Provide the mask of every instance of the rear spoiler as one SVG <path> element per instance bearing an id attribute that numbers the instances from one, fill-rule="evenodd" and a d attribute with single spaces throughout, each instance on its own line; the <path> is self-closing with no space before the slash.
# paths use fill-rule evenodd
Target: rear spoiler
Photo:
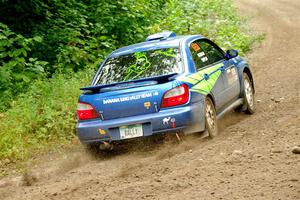
<path id="1" fill-rule="evenodd" d="M 80 90 L 85 91 L 98 91 L 104 88 L 112 87 L 116 87 L 120 86 L 119 90 L 120 88 L 124 89 L 129 87 L 136 86 L 135 84 L 138 83 L 149 81 L 156 81 L 157 83 L 161 83 L 166 82 L 175 78 L 178 73 L 173 73 L 171 74 L 170 74 L 158 76 L 147 78 L 140 79 L 131 81 L 127 81 L 110 84 L 103 85 L 99 85 L 84 87 L 80 88 Z M 143 85 L 144 84 L 140 85 L 143 86 Z"/>

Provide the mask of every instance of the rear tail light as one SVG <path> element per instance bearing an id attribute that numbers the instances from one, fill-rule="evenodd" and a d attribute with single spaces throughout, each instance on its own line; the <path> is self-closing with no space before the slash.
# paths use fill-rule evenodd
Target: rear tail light
<path id="1" fill-rule="evenodd" d="M 187 103 L 189 99 L 189 90 L 187 85 L 185 84 L 183 84 L 166 92 L 163 97 L 161 105 L 161 108 L 163 108 L 175 106 L 181 105 Z"/>
<path id="2" fill-rule="evenodd" d="M 79 102 L 78 101 L 78 106 L 77 111 L 78 119 L 81 120 L 85 120 L 99 118 L 99 115 L 93 106 L 87 103 Z"/>

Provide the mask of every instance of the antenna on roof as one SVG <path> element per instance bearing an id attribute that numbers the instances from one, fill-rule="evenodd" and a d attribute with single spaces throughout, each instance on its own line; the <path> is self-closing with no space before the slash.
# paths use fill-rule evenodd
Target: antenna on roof
<path id="1" fill-rule="evenodd" d="M 153 34 L 148 36 L 145 41 L 160 40 L 165 40 L 169 38 L 176 37 L 176 34 L 174 32 L 168 31 L 164 31 L 164 32 Z"/>

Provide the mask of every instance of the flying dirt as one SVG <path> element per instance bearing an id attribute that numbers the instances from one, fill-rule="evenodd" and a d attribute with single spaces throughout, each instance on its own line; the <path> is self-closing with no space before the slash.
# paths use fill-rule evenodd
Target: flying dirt
<path id="1" fill-rule="evenodd" d="M 242 14 L 252 16 L 251 25 L 254 30 L 267 34 L 265 40 L 251 51 L 246 57 L 251 66 L 255 81 L 257 109 L 255 114 L 250 116 L 234 112 L 227 115 L 219 123 L 220 135 L 213 139 L 204 139 L 197 135 L 182 137 L 182 142 L 178 143 L 176 138 L 138 142 L 133 146 L 121 148 L 112 156 L 99 155 L 94 158 L 84 153 L 80 146 L 60 155 L 47 155 L 38 165 L 28 167 L 27 171 L 20 177 L 6 178 L 0 181 L 0 199 L 106 199 L 286 199 L 293 200 L 300 199 L 300 155 L 293 149 L 300 145 L 300 94 L 300 0 L 239 0 L 236 4 Z"/>

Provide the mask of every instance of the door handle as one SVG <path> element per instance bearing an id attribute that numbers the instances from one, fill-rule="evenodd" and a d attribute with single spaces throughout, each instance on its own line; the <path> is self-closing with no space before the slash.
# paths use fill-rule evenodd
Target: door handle
<path id="1" fill-rule="evenodd" d="M 220 71 L 223 73 L 225 71 L 225 67 L 223 65 L 221 68 L 220 66 Z"/>

